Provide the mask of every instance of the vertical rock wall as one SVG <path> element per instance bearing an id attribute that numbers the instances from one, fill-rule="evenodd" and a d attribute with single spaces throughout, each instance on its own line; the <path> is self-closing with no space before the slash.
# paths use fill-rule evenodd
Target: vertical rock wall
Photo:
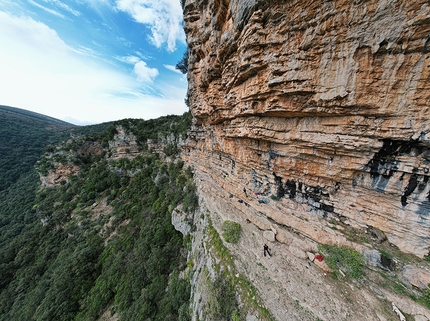
<path id="1" fill-rule="evenodd" d="M 270 229 L 269 221 L 279 229 L 287 228 L 318 242 L 328 243 L 347 242 L 342 231 L 351 229 L 384 238 L 404 251 L 423 257 L 429 253 L 430 245 L 430 122 L 430 6 L 427 0 L 385 0 L 329 1 L 187 0 L 184 7 L 185 29 L 190 52 L 188 80 L 191 110 L 196 121 L 192 135 L 184 149 L 185 158 L 210 180 L 201 183 L 201 189 L 216 186 L 218 202 L 231 202 L 243 217 L 249 217 L 263 230 Z"/>

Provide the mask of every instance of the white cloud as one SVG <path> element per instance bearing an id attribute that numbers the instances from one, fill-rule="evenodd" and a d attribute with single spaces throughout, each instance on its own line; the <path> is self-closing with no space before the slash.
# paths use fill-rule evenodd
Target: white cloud
<path id="1" fill-rule="evenodd" d="M 183 100 L 187 86 L 179 83 L 167 98 L 151 97 L 142 93 L 142 85 L 131 75 L 120 70 L 116 70 L 110 65 L 72 51 L 56 32 L 44 24 L 27 17 L 16 17 L 0 11 L 0 104 L 12 106 L 34 111 L 60 119 L 74 119 L 76 123 L 96 123 L 125 118 L 153 118 L 172 113 L 179 114 L 187 110 Z M 150 81 L 159 74 L 157 69 L 147 67 L 144 61 L 135 62 L 135 72 L 141 81 Z M 134 57 L 130 59 L 136 61 Z"/>
<path id="2" fill-rule="evenodd" d="M 52 55 L 65 54 L 68 50 L 68 46 L 59 37 L 55 30 L 51 29 L 47 26 L 28 17 L 14 17 L 4 12 L 0 12 L 0 35 L 3 39 L 3 42 L 0 51 L 11 52 L 15 46 L 22 46 L 29 47 L 37 53 L 47 55 L 51 54 Z M 7 47 L 7 43 L 13 48 Z"/>
<path id="3" fill-rule="evenodd" d="M 138 80 L 145 83 L 152 82 L 155 77 L 158 76 L 158 70 L 155 68 L 149 68 L 144 61 L 140 61 L 136 63 L 134 67 L 134 71 L 136 75 Z"/>
<path id="4" fill-rule="evenodd" d="M 167 69 L 176 73 L 181 74 L 183 74 L 178 70 L 177 70 L 175 66 L 171 65 L 168 65 L 164 64 L 163 66 Z"/>
<path id="5" fill-rule="evenodd" d="M 151 32 L 150 40 L 158 49 L 166 43 L 168 51 L 172 52 L 176 50 L 176 43 L 179 42 L 185 43 L 185 37 L 182 25 L 182 10 L 179 0 L 116 0 L 116 5 L 118 10 L 123 11 L 131 15 L 135 21 L 150 26 Z"/>
<path id="6" fill-rule="evenodd" d="M 2 11 L 12 12 L 16 12 L 17 13 L 22 12 L 22 10 L 21 3 L 18 1 L 4 0 L 0 0 L 0 7 Z"/>

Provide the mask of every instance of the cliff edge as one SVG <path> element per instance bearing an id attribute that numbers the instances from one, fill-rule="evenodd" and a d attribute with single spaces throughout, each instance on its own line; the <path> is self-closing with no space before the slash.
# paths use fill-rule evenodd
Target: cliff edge
<path id="1" fill-rule="evenodd" d="M 326 1 L 321 3 L 312 1 L 214 1 L 186 1 L 184 19 L 190 53 L 188 78 L 191 110 L 197 121 L 195 138 L 188 156 L 203 170 L 212 167 L 211 178 L 229 193 L 241 198 L 245 197 L 243 189 L 269 199 L 272 194 L 281 200 L 263 205 L 251 200 L 249 211 L 262 212 L 279 224 L 294 228 L 313 240 L 326 243 L 339 241 L 330 224 L 350 226 L 357 229 L 376 228 L 384 233 L 390 242 L 404 251 L 423 257 L 429 253 L 430 171 L 430 126 L 429 121 L 430 77 L 430 5 L 425 1 Z"/>
<path id="2" fill-rule="evenodd" d="M 316 254 L 318 244 L 332 244 L 347 245 L 361 251 L 369 261 L 375 247 L 381 244 L 421 258 L 428 256 L 430 248 L 430 110 L 430 5 L 425 0 L 361 1 L 329 1 L 185 0 L 184 5 L 184 23 L 189 49 L 189 103 L 195 122 L 182 155 L 195 169 L 199 193 L 207 210 L 222 221 L 228 219 L 243 223 L 247 217 L 253 224 L 244 226 L 259 238 L 252 246 L 259 246 L 270 241 L 284 254 L 307 260 L 310 253 Z M 295 295 L 288 288 L 282 287 L 291 298 Z M 232 247 L 233 253 L 239 253 L 245 249 Z M 374 265 L 384 265 L 379 255 Z M 367 321 L 374 311 L 360 318 Z M 299 315 L 284 320 L 300 319 Z M 328 314 L 320 313 L 321 317 L 328 318 Z M 259 247 L 254 254 L 261 255 Z M 280 269 L 274 268 L 272 276 Z"/>

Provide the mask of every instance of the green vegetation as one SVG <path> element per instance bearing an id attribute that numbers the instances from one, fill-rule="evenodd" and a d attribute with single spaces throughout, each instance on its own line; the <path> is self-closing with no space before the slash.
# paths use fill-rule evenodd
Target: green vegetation
<path id="1" fill-rule="evenodd" d="M 185 1 L 186 0 L 180 0 L 181 6 L 184 11 Z"/>
<path id="2" fill-rule="evenodd" d="M 430 283 L 425 291 L 421 290 L 417 288 L 410 289 L 412 288 L 405 286 L 401 280 L 399 280 L 397 276 L 392 274 L 388 275 L 383 271 L 378 271 L 378 273 L 382 278 L 377 281 L 378 285 L 396 293 L 406 296 L 415 301 L 428 308 L 430 308 Z"/>
<path id="3" fill-rule="evenodd" d="M 75 125 L 59 121 L 42 115 L 19 109 L 0 105 L 0 191 L 3 191 L 19 180 L 20 177 L 28 174 L 32 169 L 34 164 L 41 156 L 46 145 L 53 142 L 58 142 L 63 135 Z"/>
<path id="4" fill-rule="evenodd" d="M 346 276 L 353 278 L 361 278 L 363 275 L 363 268 L 365 261 L 363 255 L 357 251 L 344 245 L 339 247 L 337 244 L 332 246 L 325 244 L 320 244 L 318 247 L 320 252 L 325 256 L 325 260 L 327 264 L 333 272 L 333 276 L 337 277 L 341 276 L 339 270 L 345 273 Z"/>
<path id="5" fill-rule="evenodd" d="M 428 289 L 423 291 L 417 288 L 405 286 L 401 276 L 402 267 L 406 265 L 427 265 L 426 262 L 430 262 L 430 256 L 426 256 L 422 259 L 410 253 L 403 252 L 388 242 L 376 242 L 371 239 L 367 233 L 362 230 L 343 225 L 342 233 L 351 241 L 359 243 L 367 243 L 372 244 L 372 247 L 380 252 L 382 258 L 389 266 L 390 272 L 388 273 L 382 270 L 375 271 L 371 268 L 366 270 L 366 281 L 374 282 L 380 286 L 390 291 L 400 294 L 413 300 L 430 309 L 430 290 Z M 332 275 L 336 278 L 340 277 L 339 268 L 347 275 L 351 277 L 361 277 L 363 274 L 363 265 L 360 260 L 361 255 L 350 249 L 345 254 L 334 253 L 334 263 L 328 265 L 335 271 Z M 347 274 L 343 266 L 352 265 L 351 269 L 357 271 L 352 273 L 353 276 Z M 339 252 L 342 250 L 335 246 L 331 251 Z M 330 224 L 338 224 L 338 222 L 331 220 Z M 326 262 L 331 261 L 330 257 L 326 257 Z M 324 249 L 319 249 L 323 253 Z M 338 263 L 343 260 L 344 263 Z M 330 228 L 335 229 L 335 227 Z"/>
<path id="6" fill-rule="evenodd" d="M 427 284 L 428 288 L 423 292 L 423 296 L 420 299 L 421 303 L 428 308 L 430 308 L 430 284 Z"/>
<path id="7" fill-rule="evenodd" d="M 207 234 L 210 238 L 210 247 L 214 249 L 215 252 L 218 259 L 220 259 L 220 264 L 228 266 L 232 266 L 233 264 L 233 260 L 230 254 L 230 253 L 223 243 L 222 239 L 217 231 L 213 226 L 209 216 L 208 214 L 208 218 L 209 222 L 208 223 Z"/>
<path id="8" fill-rule="evenodd" d="M 256 289 L 249 280 L 239 273 L 234 266 L 233 259 L 229 251 L 225 246 L 219 234 L 213 226 L 208 216 L 207 236 L 209 237 L 208 246 L 214 256 L 220 261 L 215 267 L 216 275 L 215 280 L 210 280 L 210 277 L 206 278 L 208 281 L 206 285 L 207 291 L 209 297 L 208 304 L 205 311 L 209 319 L 218 320 L 244 320 L 249 312 L 253 313 L 257 312 L 260 320 L 274 320 L 269 311 L 264 307 Z M 241 304 L 240 310 L 239 305 L 236 298 L 240 296 Z M 207 274 L 207 270 L 202 272 Z"/>
<path id="9" fill-rule="evenodd" d="M 184 53 L 182 59 L 176 64 L 175 69 L 176 69 L 183 73 L 183 74 L 187 74 L 188 72 L 188 66 L 189 54 L 189 50 L 187 47 L 187 49 Z"/>
<path id="10" fill-rule="evenodd" d="M 237 312 L 238 310 L 238 303 L 235 296 L 235 289 L 232 283 L 221 275 L 216 276 L 215 280 L 211 280 L 206 269 L 204 272 L 206 274 L 203 279 L 207 280 L 206 285 L 206 291 L 208 296 L 206 309 L 205 310 L 207 318 L 211 320 L 230 320 L 234 317 L 238 318 Z"/>
<path id="11" fill-rule="evenodd" d="M 186 111 L 182 116 L 170 115 L 145 121 L 144 122 L 138 119 L 126 119 L 115 122 L 114 125 L 120 125 L 125 129 L 136 135 L 139 145 L 144 149 L 148 149 L 147 143 L 148 139 L 156 143 L 166 139 L 167 137 L 171 136 L 176 140 L 182 138 L 183 140 L 186 136 L 187 131 L 191 125 L 192 118 L 190 113 Z"/>
<path id="12" fill-rule="evenodd" d="M 231 243 L 237 243 L 239 240 L 241 232 L 241 226 L 239 223 L 227 220 L 223 222 L 222 227 L 223 237 L 226 242 Z"/>
<path id="13" fill-rule="evenodd" d="M 167 117 L 147 122 L 140 120 L 127 120 L 95 127 L 105 131 L 97 132 L 93 128 L 82 130 L 88 133 L 84 136 L 77 136 L 62 143 L 47 147 L 44 158 L 39 161 L 37 167 L 46 173 L 56 162 L 71 164 L 79 168 L 79 174 L 70 177 L 60 185 L 38 189 L 38 174 L 28 165 L 27 175 L 22 175 L 16 180 L 11 179 L 8 186 L 0 192 L 0 302 L 0 320 L 96 320 L 104 313 L 115 315 L 121 320 L 189 320 L 188 312 L 190 289 L 188 280 L 179 277 L 180 271 L 186 268 L 186 258 L 181 250 L 184 243 L 182 235 L 171 226 L 171 210 L 183 202 L 186 211 L 193 211 L 197 205 L 192 171 L 177 157 L 174 142 L 185 134 L 188 115 Z M 134 158 L 112 159 L 107 148 L 120 123 L 132 134 L 143 139 L 149 138 L 166 142 L 169 135 L 171 152 L 169 163 L 155 153 L 148 151 Z M 139 144 L 144 152 L 146 141 L 139 140 Z M 93 146 L 102 152 L 91 152 Z M 149 133 L 157 127 L 161 132 Z M 53 142 L 48 139 L 45 144 Z"/>
<path id="14" fill-rule="evenodd" d="M 376 278 L 376 283 L 380 286 L 388 290 L 399 294 L 403 296 L 408 297 L 413 300 L 430 309 L 430 283 L 425 291 L 418 290 L 418 288 L 410 289 L 412 288 L 407 287 L 400 281 L 396 275 L 389 275 L 383 271 L 378 271 L 375 273 L 379 274 L 380 278 Z"/>
<path id="15" fill-rule="evenodd" d="M 393 255 L 392 254 L 388 252 L 383 249 L 379 249 L 379 251 L 381 254 L 382 255 L 387 258 L 390 259 L 394 258 L 393 257 Z"/>

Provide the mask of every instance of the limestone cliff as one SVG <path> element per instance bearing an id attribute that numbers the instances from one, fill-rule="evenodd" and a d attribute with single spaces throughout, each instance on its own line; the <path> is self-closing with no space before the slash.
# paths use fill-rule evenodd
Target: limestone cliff
<path id="1" fill-rule="evenodd" d="M 196 122 L 185 156 L 199 172 L 208 174 L 211 184 L 221 187 L 218 201 L 235 202 L 239 199 L 246 200 L 247 206 L 236 202 L 236 209 L 252 219 L 263 231 L 270 228 L 269 221 L 281 229 L 287 227 L 319 243 L 343 243 L 347 241 L 341 230 L 349 229 L 386 239 L 401 250 L 421 257 L 428 255 L 430 247 L 429 221 L 430 209 L 430 110 L 430 6 L 427 0 L 357 1 L 327 1 L 187 0 L 184 7 L 185 29 L 190 52 L 188 77 L 190 107 Z"/>
<path id="2" fill-rule="evenodd" d="M 189 49 L 189 103 L 195 122 L 182 156 L 195 168 L 199 196 L 219 231 L 222 220 L 240 221 L 244 229 L 241 244 L 229 247 L 236 256 L 236 267 L 250 278 L 260 292 L 266 305 L 277 320 L 351 320 L 386 320 L 394 318 L 386 310 L 388 301 L 396 300 L 403 310 L 420 320 L 430 319 L 430 312 L 379 287 L 353 288 L 350 301 L 345 301 L 349 291 L 321 280 L 318 274 L 305 270 L 300 260 L 313 259 L 318 243 L 345 244 L 364 252 L 370 265 L 383 266 L 380 254 L 371 248 L 381 243 L 422 258 L 430 253 L 430 110 L 430 6 L 427 0 L 290 1 L 228 0 L 185 0 L 184 5 L 184 23 Z M 260 246 L 269 240 L 277 253 L 270 263 L 263 259 Z M 247 218 L 254 224 L 243 224 Z"/>

